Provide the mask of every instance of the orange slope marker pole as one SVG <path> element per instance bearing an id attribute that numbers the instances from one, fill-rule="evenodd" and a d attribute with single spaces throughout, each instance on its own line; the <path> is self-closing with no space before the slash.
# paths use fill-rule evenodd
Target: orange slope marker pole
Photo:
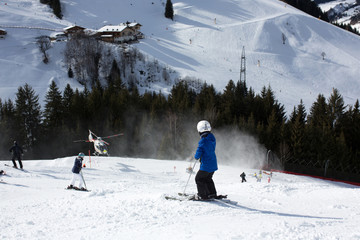
<path id="1" fill-rule="evenodd" d="M 90 167 L 91 169 L 91 154 L 89 149 L 88 153 L 89 151 L 89 157 Z"/>

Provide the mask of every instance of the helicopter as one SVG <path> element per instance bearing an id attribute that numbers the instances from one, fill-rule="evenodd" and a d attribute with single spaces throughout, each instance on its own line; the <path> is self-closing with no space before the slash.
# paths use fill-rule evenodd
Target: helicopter
<path id="1" fill-rule="evenodd" d="M 109 143 L 103 140 L 103 138 L 108 138 L 115 137 L 123 135 L 123 133 L 121 133 L 104 137 L 99 137 L 90 130 L 89 131 L 88 140 L 77 140 L 73 142 L 93 142 L 94 144 L 94 148 L 95 150 L 94 155 L 99 156 L 109 156 L 109 151 L 108 153 L 107 145 L 111 145 Z"/>

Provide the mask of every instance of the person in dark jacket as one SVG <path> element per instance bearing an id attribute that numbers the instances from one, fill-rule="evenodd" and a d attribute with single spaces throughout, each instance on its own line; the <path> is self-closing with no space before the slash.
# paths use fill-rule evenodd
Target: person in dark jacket
<path id="1" fill-rule="evenodd" d="M 214 136 L 211 132 L 211 127 L 209 122 L 205 120 L 201 120 L 197 125 L 197 129 L 200 135 L 200 140 L 194 157 L 201 162 L 200 169 L 197 173 L 195 179 L 197 186 L 198 193 L 197 196 L 198 199 L 203 199 L 216 198 L 217 194 L 214 182 L 212 178 L 216 170 L 218 170 L 217 162 L 217 158 L 215 152 L 216 144 L 216 140 Z"/>
<path id="2" fill-rule="evenodd" d="M 76 158 L 74 162 L 74 165 L 72 169 L 73 176 L 70 184 L 67 188 L 70 189 L 75 189 L 86 190 L 83 186 L 85 185 L 82 177 L 80 174 L 80 172 L 82 168 L 82 162 L 85 155 L 84 153 L 80 152 Z M 74 186 L 77 180 L 78 182 L 79 180 L 79 187 Z"/>
<path id="3" fill-rule="evenodd" d="M 243 171 L 242 175 L 241 173 L 240 176 L 242 179 L 242 184 L 243 182 L 247 182 L 246 179 L 246 175 Z"/>
<path id="4" fill-rule="evenodd" d="M 21 169 L 23 169 L 22 161 L 21 157 L 23 153 L 23 149 L 17 144 L 17 141 L 14 141 L 14 145 L 11 147 L 9 151 L 12 152 L 12 157 L 13 167 L 16 168 L 17 168 L 17 163 L 16 165 L 15 159 L 17 159 L 19 163 Z"/>

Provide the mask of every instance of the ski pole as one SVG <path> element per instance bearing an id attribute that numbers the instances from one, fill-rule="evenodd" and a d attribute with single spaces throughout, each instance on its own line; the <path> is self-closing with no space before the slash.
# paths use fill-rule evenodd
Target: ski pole
<path id="1" fill-rule="evenodd" d="M 189 177 L 186 184 L 183 192 L 184 195 L 188 184 L 193 171 L 197 162 L 197 160 L 195 160 L 194 165 L 193 164 L 192 170 L 189 175 Z"/>
<path id="2" fill-rule="evenodd" d="M 81 176 L 84 183 L 86 190 L 87 188 L 83 175 L 82 171 L 80 171 Z"/>

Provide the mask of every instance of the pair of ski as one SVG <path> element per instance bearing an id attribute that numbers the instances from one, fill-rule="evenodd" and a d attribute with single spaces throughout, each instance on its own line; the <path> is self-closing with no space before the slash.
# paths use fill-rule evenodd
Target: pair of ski
<path id="1" fill-rule="evenodd" d="M 4 164 L 5 166 L 14 168 L 15 169 L 25 172 L 28 172 L 22 168 L 15 167 L 8 164 Z"/>
<path id="2" fill-rule="evenodd" d="M 69 187 L 64 189 L 69 190 L 73 190 L 86 192 L 90 192 L 92 190 L 90 190 L 83 188 L 74 187 L 70 188 Z"/>
<path id="3" fill-rule="evenodd" d="M 65 189 L 67 190 L 71 190 L 71 189 L 79 191 L 88 192 L 92 191 L 90 190 L 88 190 L 86 184 L 85 179 L 84 179 L 82 171 L 80 171 L 80 175 L 82 179 L 85 186 L 85 188 L 79 188 L 75 186 L 70 185 Z"/>
<path id="4" fill-rule="evenodd" d="M 201 199 L 197 198 L 196 194 L 190 194 L 182 193 L 178 193 L 179 196 L 165 196 L 165 199 L 170 200 L 187 201 L 205 201 L 203 202 L 211 201 L 222 200 L 226 200 L 227 196 L 228 195 L 218 195 L 214 198 L 205 199 Z"/>

